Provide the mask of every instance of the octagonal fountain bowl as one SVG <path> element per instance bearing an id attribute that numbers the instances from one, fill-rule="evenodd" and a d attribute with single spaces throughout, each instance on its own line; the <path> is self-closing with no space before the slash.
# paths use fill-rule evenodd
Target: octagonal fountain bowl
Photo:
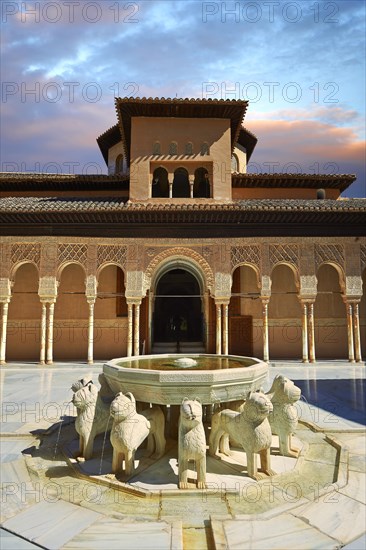
<path id="1" fill-rule="evenodd" d="M 268 364 L 255 358 L 229 355 L 190 354 L 186 356 L 179 354 L 162 354 L 113 359 L 103 366 L 103 371 L 110 387 L 115 392 L 132 392 L 137 401 L 148 402 L 163 405 L 179 405 L 184 397 L 200 399 L 201 403 L 206 405 L 218 402 L 227 402 L 243 399 L 249 391 L 254 391 L 260 388 L 268 373 Z"/>

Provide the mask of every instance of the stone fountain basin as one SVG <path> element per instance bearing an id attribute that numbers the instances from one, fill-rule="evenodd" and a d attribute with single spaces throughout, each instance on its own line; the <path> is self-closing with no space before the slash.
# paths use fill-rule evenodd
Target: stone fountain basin
<path id="1" fill-rule="evenodd" d="M 103 371 L 113 392 L 131 392 L 137 401 L 146 402 L 163 405 L 179 405 L 184 397 L 200 399 L 201 403 L 207 405 L 222 402 L 228 402 L 243 399 L 249 391 L 254 391 L 260 388 L 268 374 L 268 364 L 256 358 L 229 355 L 223 356 L 204 354 L 190 354 L 186 357 L 195 359 L 200 366 L 200 360 L 210 367 L 205 369 L 199 366 L 195 368 L 167 367 L 163 366 L 185 356 L 180 354 L 162 354 L 139 357 L 120 358 L 114 359 L 104 364 Z"/>

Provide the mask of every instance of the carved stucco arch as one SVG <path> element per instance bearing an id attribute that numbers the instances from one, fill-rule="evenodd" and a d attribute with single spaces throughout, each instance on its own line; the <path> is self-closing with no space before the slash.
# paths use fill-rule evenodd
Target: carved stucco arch
<path id="1" fill-rule="evenodd" d="M 322 261 L 324 262 L 320 262 L 317 266 L 317 270 L 316 275 L 318 280 L 319 280 L 318 275 L 319 269 L 324 265 L 330 265 L 334 268 L 335 268 L 338 274 L 339 284 L 342 292 L 345 292 L 346 286 L 346 277 L 344 269 L 339 263 L 332 261 Z"/>
<path id="2" fill-rule="evenodd" d="M 117 267 L 121 269 L 125 277 L 126 277 L 126 271 L 125 266 L 124 266 L 117 262 L 111 261 L 106 261 L 98 266 L 96 273 L 96 277 L 97 281 L 99 281 L 100 275 L 103 269 L 107 267 L 112 265 Z"/>
<path id="3" fill-rule="evenodd" d="M 240 268 L 241 267 L 248 267 L 254 270 L 255 274 L 256 274 L 256 278 L 258 289 L 261 289 L 261 271 L 258 265 L 255 264 L 250 262 L 245 262 L 245 261 L 237 264 L 233 267 L 231 273 L 232 279 L 233 281 L 233 275 L 236 269 Z"/>
<path id="4" fill-rule="evenodd" d="M 10 271 L 9 278 L 14 284 L 16 273 L 21 266 L 26 264 L 30 264 L 34 266 L 36 269 L 38 275 L 38 279 L 40 276 L 40 272 L 39 267 L 35 261 L 26 259 L 15 263 L 11 266 Z"/>
<path id="5" fill-rule="evenodd" d="M 152 259 L 145 271 L 144 280 L 145 291 L 151 287 L 152 280 L 168 265 L 174 260 L 180 261 L 184 264 L 188 265 L 191 264 L 194 269 L 200 274 L 205 287 L 213 294 L 214 288 L 214 278 L 212 270 L 210 266 L 204 258 L 198 253 L 188 248 L 174 248 L 163 251 Z"/>
<path id="6" fill-rule="evenodd" d="M 301 287 L 300 282 L 300 274 L 298 265 L 294 263 L 286 261 L 281 261 L 273 264 L 271 270 L 270 275 L 272 281 L 272 275 L 275 268 L 279 266 L 284 265 L 288 267 L 292 272 L 294 276 L 295 282 L 295 286 L 299 291 Z"/>
<path id="7" fill-rule="evenodd" d="M 85 277 L 87 273 L 86 266 L 81 263 L 81 262 L 74 260 L 69 260 L 71 261 L 67 261 L 63 262 L 57 266 L 56 273 L 56 279 L 59 283 L 60 282 L 62 273 L 65 268 L 70 265 L 76 265 L 81 267 L 84 273 Z"/>

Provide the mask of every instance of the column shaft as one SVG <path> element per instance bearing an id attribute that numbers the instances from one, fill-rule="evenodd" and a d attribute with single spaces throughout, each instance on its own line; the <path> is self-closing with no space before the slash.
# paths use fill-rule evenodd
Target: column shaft
<path id="1" fill-rule="evenodd" d="M 314 314 L 314 305 L 313 303 L 309 303 L 308 308 L 308 328 L 309 344 L 309 348 L 310 362 L 313 363 L 316 361 L 315 356 L 315 337 Z"/>
<path id="2" fill-rule="evenodd" d="M 40 364 L 45 364 L 46 354 L 46 340 L 47 318 L 47 308 L 46 303 L 42 303 L 41 324 L 40 345 Z"/>
<path id="3" fill-rule="evenodd" d="M 308 307 L 306 303 L 303 303 L 302 306 L 303 310 L 302 319 L 302 360 L 305 364 L 309 362 L 308 349 Z"/>
<path id="4" fill-rule="evenodd" d="M 95 302 L 90 300 L 89 304 L 89 308 L 88 329 L 88 364 L 93 364 L 93 359 L 94 331 L 94 306 Z"/>
<path id="5" fill-rule="evenodd" d="M 263 357 L 264 361 L 269 361 L 269 344 L 268 323 L 268 302 L 266 301 L 262 301 L 262 305 L 263 325 Z"/>
<path id="6" fill-rule="evenodd" d="M 54 303 L 50 303 L 49 306 L 48 328 L 47 335 L 47 364 L 53 364 L 53 335 L 54 313 Z"/>
<path id="7" fill-rule="evenodd" d="M 346 302 L 345 305 L 346 305 L 347 317 L 347 324 L 348 346 L 348 354 L 349 362 L 355 363 L 354 350 L 354 346 L 353 323 L 353 304 L 349 302 Z"/>
<path id="8" fill-rule="evenodd" d="M 140 342 L 139 344 L 140 321 L 140 304 L 135 304 L 135 308 L 134 327 L 134 355 L 137 356 L 140 354 L 139 351 Z"/>
<path id="9" fill-rule="evenodd" d="M 361 344 L 360 337 L 359 311 L 359 304 L 354 302 L 353 307 L 353 322 L 355 350 L 356 362 L 361 362 L 362 360 Z"/>
<path id="10" fill-rule="evenodd" d="M 0 356 L 0 364 L 5 364 L 6 362 L 6 345 L 7 331 L 8 309 L 8 302 L 3 302 L 2 317 L 2 331 L 1 335 Z"/>
<path id="11" fill-rule="evenodd" d="M 128 304 L 128 324 L 127 345 L 127 357 L 131 357 L 132 355 L 133 341 L 133 305 L 129 303 Z"/>
<path id="12" fill-rule="evenodd" d="M 221 341 L 222 325 L 222 323 L 221 304 L 216 304 L 216 354 L 221 355 L 222 349 Z"/>
<path id="13" fill-rule="evenodd" d="M 228 306 L 227 304 L 223 304 L 223 350 L 222 350 L 224 355 L 228 355 L 229 351 L 228 350 L 228 335 L 229 337 L 228 330 Z"/>

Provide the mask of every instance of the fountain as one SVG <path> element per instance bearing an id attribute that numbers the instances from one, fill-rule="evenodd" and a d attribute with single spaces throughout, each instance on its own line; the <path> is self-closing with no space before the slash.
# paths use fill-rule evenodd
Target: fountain
<path id="1" fill-rule="evenodd" d="M 162 405 L 180 405 L 184 397 L 198 398 L 203 405 L 243 400 L 249 392 L 258 390 L 268 375 L 268 364 L 255 358 L 238 356 L 224 356 L 204 354 L 192 355 L 187 357 L 177 354 L 165 354 L 113 359 L 104 365 L 103 371 L 108 384 L 113 392 L 131 392 L 137 401 L 147 402 Z"/>

